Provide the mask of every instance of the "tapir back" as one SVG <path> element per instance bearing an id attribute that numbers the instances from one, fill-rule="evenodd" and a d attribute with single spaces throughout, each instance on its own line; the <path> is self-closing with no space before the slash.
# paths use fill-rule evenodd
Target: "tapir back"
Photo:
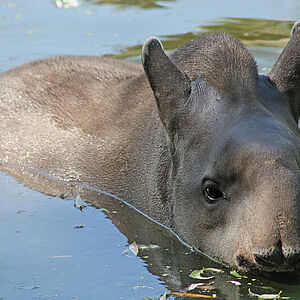
<path id="1" fill-rule="evenodd" d="M 28 113 L 32 117 L 33 113 L 49 117 L 63 128 L 77 128 L 92 134 L 99 132 L 103 135 L 108 127 L 112 128 L 114 123 L 122 120 L 121 110 L 127 114 L 133 104 L 123 95 L 127 92 L 126 88 L 130 81 L 138 77 L 142 71 L 139 65 L 121 61 L 117 63 L 113 60 L 96 57 L 61 56 L 32 62 L 5 72 L 0 76 L 1 102 L 1 118 L 6 115 L 10 117 L 15 114 L 21 118 Z M 114 117 L 115 121 L 111 121 Z"/>
<path id="2" fill-rule="evenodd" d="M 128 201 L 132 201 L 134 193 L 140 197 L 155 196 L 155 189 L 142 178 L 141 172 L 150 178 L 155 161 L 151 160 L 152 150 L 144 143 L 151 143 L 151 147 L 161 147 L 160 135 L 156 134 L 156 141 L 151 140 L 146 131 L 150 130 L 158 132 L 159 121 L 153 112 L 155 108 L 150 89 L 139 64 L 95 57 L 62 56 L 33 62 L 7 71 L 0 76 L 0 120 L 1 128 L 0 145 L 1 153 L 0 162 L 5 163 L 6 170 L 11 163 L 30 167 L 47 172 L 55 177 L 80 183 L 112 193 Z M 141 161 L 146 154 L 149 165 L 141 165 Z"/>

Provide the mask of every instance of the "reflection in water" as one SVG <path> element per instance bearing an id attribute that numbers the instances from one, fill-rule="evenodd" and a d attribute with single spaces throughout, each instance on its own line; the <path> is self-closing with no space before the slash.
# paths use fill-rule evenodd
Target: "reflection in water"
<path id="1" fill-rule="evenodd" d="M 41 174 L 29 169 L 21 169 L 17 166 L 10 165 L 6 166 L 4 165 L 0 168 L 9 173 L 28 186 L 38 191 L 51 195 L 56 196 L 72 192 L 74 194 L 79 193 L 83 199 L 87 199 L 88 203 L 97 209 L 101 209 L 119 230 L 122 233 L 127 237 L 129 244 L 135 242 L 139 245 L 156 245 L 160 248 L 150 248 L 144 247 L 139 250 L 138 255 L 145 263 L 147 270 L 158 278 L 167 288 L 170 295 L 173 292 L 185 292 L 190 284 L 195 283 L 202 283 L 208 286 L 208 291 L 198 288 L 190 292 L 199 294 L 210 295 L 216 294 L 218 299 L 228 299 L 235 300 L 248 298 L 248 288 L 251 287 L 251 291 L 258 294 L 269 293 L 278 293 L 282 288 L 284 291 L 284 295 L 288 295 L 289 290 L 293 291 L 290 286 L 279 285 L 264 279 L 250 277 L 244 278 L 237 278 L 230 274 L 228 270 L 201 254 L 193 250 L 179 241 L 177 237 L 170 231 L 146 217 L 121 201 L 92 190 L 82 188 L 68 182 L 59 181 L 52 179 L 45 173 Z M 204 268 L 202 267 L 212 267 L 224 269 L 224 273 L 218 274 L 213 278 L 209 280 L 194 279 L 189 276 L 191 271 Z M 103 247 L 110 247 L 110 245 L 103 245 Z"/>
<path id="2" fill-rule="evenodd" d="M 121 9 L 127 8 L 128 7 L 135 6 L 143 9 L 154 8 L 162 8 L 166 7 L 161 3 L 166 2 L 175 1 L 173 0 L 159 0 L 161 1 L 155 0 L 85 0 L 94 4 L 107 4 L 114 5 Z"/>
<path id="3" fill-rule="evenodd" d="M 228 18 L 223 21 L 217 22 L 213 25 L 201 26 L 200 29 L 205 30 L 212 33 L 219 32 L 225 32 L 235 36 L 248 46 L 262 46 L 283 47 L 285 46 L 290 36 L 290 31 L 295 21 L 278 21 L 274 20 L 254 19 Z"/>
<path id="4" fill-rule="evenodd" d="M 239 39 L 247 46 L 284 47 L 288 41 L 290 36 L 290 30 L 293 25 L 294 21 L 281 21 L 257 19 L 227 18 L 221 21 L 215 22 L 211 25 L 199 26 L 195 32 L 190 32 L 183 34 L 160 36 L 165 50 L 167 51 L 171 51 L 200 36 L 204 33 L 211 33 L 224 32 L 232 35 Z M 136 45 L 134 46 L 129 46 L 122 50 L 117 54 L 107 56 L 115 58 L 123 59 L 131 57 L 139 57 L 142 49 L 142 45 Z"/>

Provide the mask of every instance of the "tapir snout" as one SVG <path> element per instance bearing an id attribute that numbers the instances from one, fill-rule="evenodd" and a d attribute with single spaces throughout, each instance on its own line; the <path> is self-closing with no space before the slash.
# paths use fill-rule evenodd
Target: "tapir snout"
<path id="1" fill-rule="evenodd" d="M 243 251 L 243 246 L 235 253 L 237 266 L 260 270 L 269 272 L 273 271 L 280 272 L 294 271 L 299 269 L 300 265 L 300 211 L 299 207 L 300 199 L 300 178 L 298 170 L 291 170 L 283 166 L 275 165 L 267 169 L 268 178 L 259 178 L 259 183 L 252 182 L 256 187 L 256 192 L 251 195 L 248 200 L 249 204 L 245 204 L 246 209 L 245 216 L 250 216 L 244 220 L 245 222 L 245 234 L 249 237 L 244 241 L 245 251 Z M 282 180 L 277 180 L 280 174 L 284 175 Z M 278 174 L 275 177 L 274 171 Z"/>

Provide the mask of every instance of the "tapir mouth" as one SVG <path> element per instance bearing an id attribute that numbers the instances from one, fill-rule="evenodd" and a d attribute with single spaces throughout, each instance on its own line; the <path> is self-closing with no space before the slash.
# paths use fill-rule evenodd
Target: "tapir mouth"
<path id="1" fill-rule="evenodd" d="M 295 273 L 300 274 L 300 260 L 292 263 L 286 260 L 283 260 L 279 263 L 272 262 L 260 256 L 254 256 L 253 262 L 246 258 L 242 255 L 237 255 L 237 265 L 239 269 L 245 272 L 250 273 L 262 275 L 266 276 L 268 273 L 268 277 L 277 274 L 282 273 L 282 274 L 286 273 L 290 274 Z"/>

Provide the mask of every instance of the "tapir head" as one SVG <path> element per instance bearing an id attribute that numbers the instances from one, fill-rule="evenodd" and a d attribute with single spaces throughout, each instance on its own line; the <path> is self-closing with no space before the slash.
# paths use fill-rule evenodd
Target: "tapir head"
<path id="1" fill-rule="evenodd" d="M 149 38 L 143 48 L 142 58 L 145 72 L 154 94 L 160 118 L 165 130 L 169 145 L 171 165 L 168 179 L 171 199 L 172 218 L 171 223 L 175 231 L 190 244 L 212 257 L 226 264 L 246 271 L 281 272 L 300 270 L 300 135 L 298 124 L 300 109 L 300 22 L 293 26 L 291 38 L 268 76 L 258 76 L 256 62 L 242 44 L 234 38 L 224 34 L 206 35 L 185 45 L 169 57 L 165 53 L 160 42 L 155 38 Z"/>

